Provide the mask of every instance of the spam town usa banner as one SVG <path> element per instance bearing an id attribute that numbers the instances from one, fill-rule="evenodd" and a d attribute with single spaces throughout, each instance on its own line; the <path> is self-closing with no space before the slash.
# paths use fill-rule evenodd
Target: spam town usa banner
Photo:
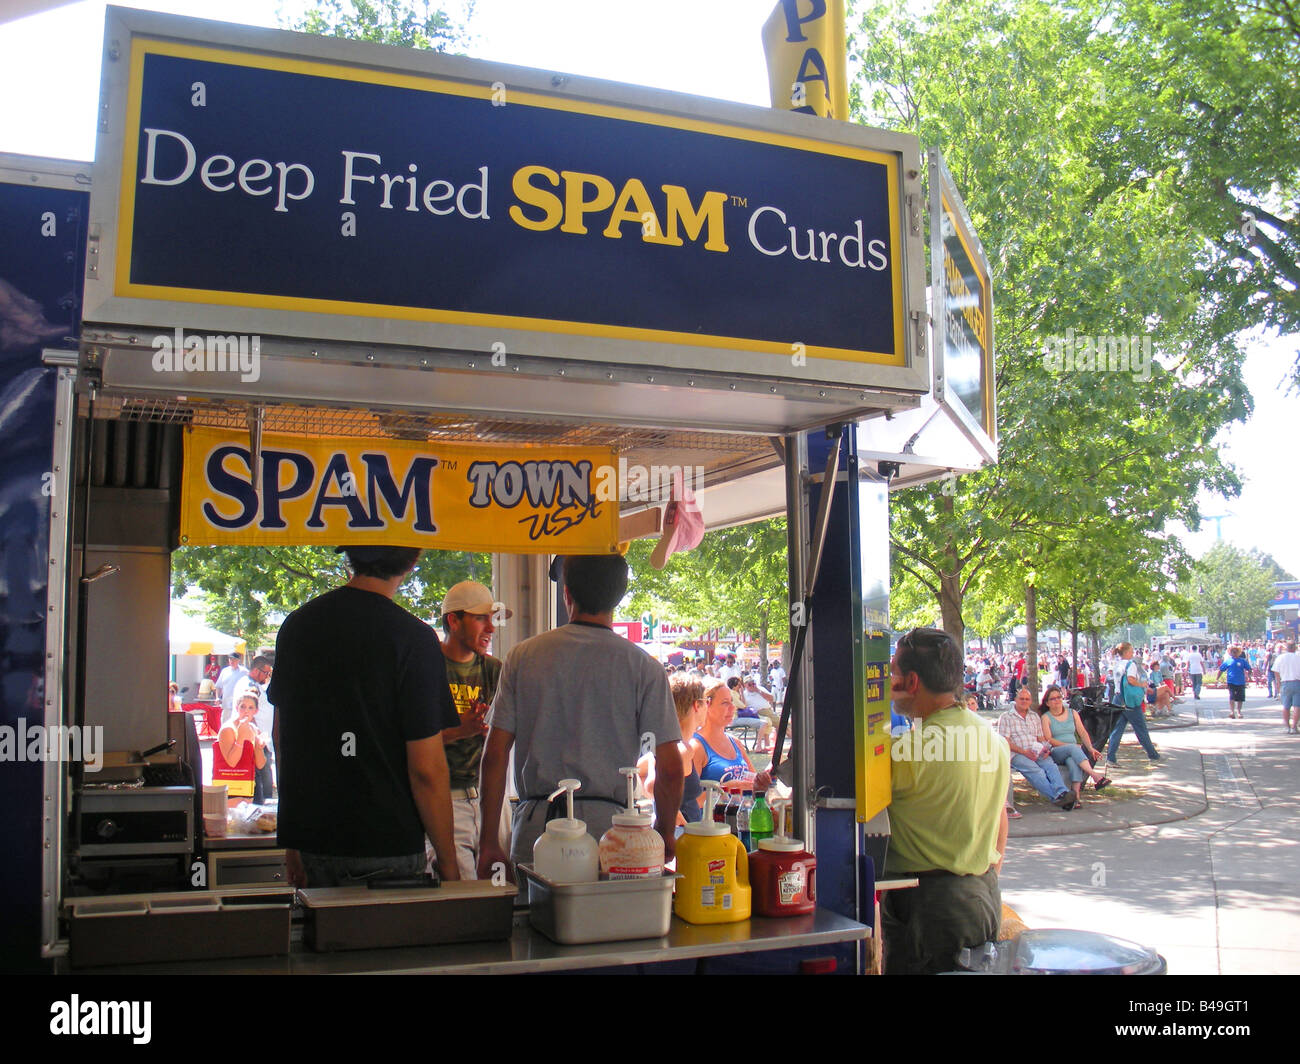
<path id="1" fill-rule="evenodd" d="M 354 438 L 329 438 L 265 435 L 257 461 L 251 454 L 247 436 L 219 429 L 191 428 L 185 434 L 180 540 L 182 545 L 385 544 L 447 550 L 592 554 L 617 552 L 618 512 L 617 461 L 612 449 L 559 447 L 486 447 Z"/>
<path id="2" fill-rule="evenodd" d="M 897 366 L 907 365 L 899 153 L 811 136 L 519 89 L 509 86 L 141 36 L 130 39 L 112 293 L 125 298 L 541 332 Z"/>

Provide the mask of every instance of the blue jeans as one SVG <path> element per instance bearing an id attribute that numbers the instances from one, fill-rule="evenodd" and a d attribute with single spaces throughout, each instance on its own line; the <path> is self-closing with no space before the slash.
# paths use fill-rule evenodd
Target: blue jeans
<path id="1" fill-rule="evenodd" d="M 1199 699 L 1200 695 L 1203 678 L 1203 674 L 1198 673 L 1189 675 L 1195 699 Z"/>
<path id="2" fill-rule="evenodd" d="M 1082 783 L 1085 773 L 1081 764 L 1087 760 L 1082 747 L 1078 744 L 1070 744 L 1066 745 L 1053 747 L 1050 755 L 1056 764 L 1067 766 L 1071 783 Z"/>
<path id="3" fill-rule="evenodd" d="M 1065 792 L 1066 788 L 1061 778 L 1059 771 L 1050 756 L 1045 756 L 1034 762 L 1024 755 L 1012 753 L 1011 758 L 1011 769 L 1019 772 L 1037 791 L 1050 800 L 1054 800 Z"/>
<path id="4" fill-rule="evenodd" d="M 421 853 L 377 858 L 332 856 L 302 852 L 301 856 L 309 887 L 344 886 L 364 886 L 368 877 L 377 874 L 415 876 L 425 871 L 425 855 Z"/>
<path id="5" fill-rule="evenodd" d="M 1116 723 L 1109 739 L 1107 753 L 1108 761 L 1116 762 L 1120 743 L 1127 725 L 1132 724 L 1135 734 L 1150 760 L 1158 759 L 1159 755 L 1151 741 L 1147 727 L 1142 707 L 1125 708 Z"/>

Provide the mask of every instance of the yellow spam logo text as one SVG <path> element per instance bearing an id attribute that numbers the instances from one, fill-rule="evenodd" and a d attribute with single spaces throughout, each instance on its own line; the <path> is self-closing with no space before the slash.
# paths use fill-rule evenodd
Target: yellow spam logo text
<path id="1" fill-rule="evenodd" d="M 558 172 L 538 164 L 519 168 L 513 175 L 512 190 L 517 202 L 508 209 L 511 221 L 525 229 L 542 232 L 556 229 L 567 234 L 586 235 L 592 226 L 608 239 L 622 239 L 625 226 L 635 226 L 633 233 L 646 243 L 681 247 L 688 240 L 716 252 L 728 252 L 723 209 L 729 196 L 721 191 L 706 191 L 696 202 L 682 185 L 661 184 L 653 197 L 641 179 L 630 178 L 618 189 L 610 179 L 598 174 L 566 170 Z"/>

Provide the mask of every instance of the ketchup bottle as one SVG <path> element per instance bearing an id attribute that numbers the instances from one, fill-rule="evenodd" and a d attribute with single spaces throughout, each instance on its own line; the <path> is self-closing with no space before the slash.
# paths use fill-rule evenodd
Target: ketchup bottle
<path id="1" fill-rule="evenodd" d="M 805 850 L 802 841 L 785 836 L 785 817 L 788 801 L 777 802 L 779 830 L 777 834 L 760 840 L 749 859 L 750 879 L 753 895 L 753 915 L 781 918 L 811 914 L 816 909 L 816 857 Z"/>

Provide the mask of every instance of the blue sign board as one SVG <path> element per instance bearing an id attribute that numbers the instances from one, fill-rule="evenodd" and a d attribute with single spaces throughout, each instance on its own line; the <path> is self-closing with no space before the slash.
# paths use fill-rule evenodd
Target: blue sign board
<path id="1" fill-rule="evenodd" d="M 906 364 L 899 156 L 858 146 L 619 106 L 474 83 L 139 37 L 132 41 L 113 293 L 122 297 L 543 331 L 899 366 Z"/>
<path id="2" fill-rule="evenodd" d="M 0 155 L 0 514 L 0 726 L 4 728 L 39 727 L 45 720 L 44 689 L 50 513 L 60 491 L 67 493 L 66 478 L 57 489 L 52 465 L 56 370 L 41 364 L 42 348 L 76 348 L 79 331 L 89 192 L 86 170 L 77 182 L 72 164 Z M 19 756 L 0 759 L 0 854 L 0 897 L 5 907 L 5 933 L 0 934 L 0 965 L 9 970 L 31 969 L 38 954 L 43 813 L 42 764 Z"/>

